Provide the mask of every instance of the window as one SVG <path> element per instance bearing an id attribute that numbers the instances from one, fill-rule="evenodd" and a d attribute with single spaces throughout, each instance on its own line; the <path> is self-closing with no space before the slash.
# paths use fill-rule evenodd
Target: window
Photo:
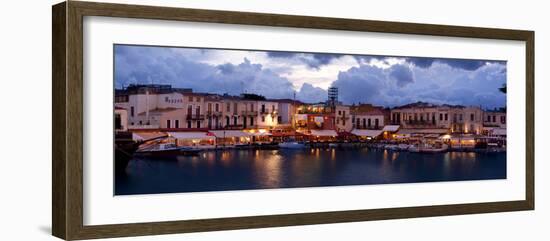
<path id="1" fill-rule="evenodd" d="M 262 116 L 262 122 L 265 122 L 265 116 Z"/>
<path id="2" fill-rule="evenodd" d="M 282 116 L 278 116 L 277 119 L 277 123 L 282 123 Z"/>
<path id="3" fill-rule="evenodd" d="M 492 122 L 496 122 L 496 115 L 493 115 L 492 118 Z"/>
<path id="4" fill-rule="evenodd" d="M 191 96 L 189 96 L 189 102 L 193 102 L 193 97 Z"/>
<path id="5" fill-rule="evenodd" d="M 379 120 L 377 117 L 375 120 L 375 128 L 378 128 L 379 126 Z"/>
<path id="6" fill-rule="evenodd" d="M 342 115 L 342 113 L 340 109 L 338 112 L 338 115 Z"/>
<path id="7" fill-rule="evenodd" d="M 366 119 L 365 118 L 361 119 L 363 120 L 363 128 L 366 128 Z M 370 122 L 370 119 L 369 120 Z"/>
<path id="8" fill-rule="evenodd" d="M 254 105 L 252 102 L 250 105 L 250 111 L 253 111 L 254 107 Z"/>
<path id="9" fill-rule="evenodd" d="M 201 128 L 201 121 L 197 121 L 197 128 Z"/>
<path id="10" fill-rule="evenodd" d="M 506 122 L 506 116 L 501 116 L 500 119 L 502 124 L 505 124 Z"/>
<path id="11" fill-rule="evenodd" d="M 171 128 L 171 120 L 167 120 L 166 123 L 166 128 Z"/>
<path id="12" fill-rule="evenodd" d="M 236 114 L 238 110 L 238 103 L 234 103 L 233 109 L 233 113 Z"/>
<path id="13" fill-rule="evenodd" d="M 131 109 L 131 117 L 134 117 L 134 106 L 132 106 Z"/>
<path id="14" fill-rule="evenodd" d="M 230 112 L 230 107 L 231 107 L 230 103 L 227 103 L 226 106 L 226 111 L 229 112 Z"/>
<path id="15" fill-rule="evenodd" d="M 175 128 L 179 128 L 179 120 L 175 120 Z"/>
<path id="16" fill-rule="evenodd" d="M 207 108 L 208 112 L 211 112 L 212 110 L 212 103 L 208 103 Z"/>
<path id="17" fill-rule="evenodd" d="M 368 126 L 370 129 L 371 125 L 371 120 L 369 117 L 368 122 Z"/>
<path id="18" fill-rule="evenodd" d="M 142 125 L 142 120 L 140 120 L 139 123 L 139 125 Z"/>
<path id="19" fill-rule="evenodd" d="M 230 124 L 230 120 L 229 116 L 226 116 L 226 126 L 229 126 Z"/>
<path id="20" fill-rule="evenodd" d="M 448 114 L 446 112 L 444 116 L 446 117 L 444 118 L 446 122 L 448 119 Z"/>
<path id="21" fill-rule="evenodd" d="M 475 115 L 473 114 L 470 115 L 470 120 L 473 121 L 474 121 Z"/>
<path id="22" fill-rule="evenodd" d="M 261 106 L 261 112 L 263 113 L 267 112 L 265 110 L 265 106 L 263 103 Z"/>
<path id="23" fill-rule="evenodd" d="M 235 125 L 239 124 L 238 123 L 238 118 L 237 117 L 233 117 L 234 126 Z"/>
<path id="24" fill-rule="evenodd" d="M 254 117 L 250 117 L 250 125 L 253 126 L 254 124 Z"/>
<path id="25" fill-rule="evenodd" d="M 272 105 L 272 112 L 275 112 L 275 105 Z"/>
<path id="26" fill-rule="evenodd" d="M 118 130 L 122 129 L 122 124 L 121 115 L 119 114 L 115 114 L 115 129 Z"/>
<path id="27" fill-rule="evenodd" d="M 217 102 L 215 105 L 215 111 L 218 112 L 219 112 L 219 105 Z"/>
<path id="28" fill-rule="evenodd" d="M 196 111 L 197 118 L 200 114 L 200 106 L 197 106 Z"/>

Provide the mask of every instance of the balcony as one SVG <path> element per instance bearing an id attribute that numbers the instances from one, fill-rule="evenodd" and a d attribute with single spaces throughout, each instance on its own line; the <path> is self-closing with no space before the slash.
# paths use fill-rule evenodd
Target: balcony
<path id="1" fill-rule="evenodd" d="M 207 111 L 206 114 L 206 116 L 210 117 L 211 116 L 222 116 L 222 112 L 220 111 Z"/>
<path id="2" fill-rule="evenodd" d="M 196 114 L 192 115 L 194 114 L 189 115 L 189 113 L 186 117 L 187 120 L 203 120 L 205 119 L 205 115 L 201 114 L 196 115 L 198 114 Z"/>
<path id="3" fill-rule="evenodd" d="M 258 112 L 256 111 L 242 111 L 242 115 L 245 116 L 257 116 L 258 114 Z"/>

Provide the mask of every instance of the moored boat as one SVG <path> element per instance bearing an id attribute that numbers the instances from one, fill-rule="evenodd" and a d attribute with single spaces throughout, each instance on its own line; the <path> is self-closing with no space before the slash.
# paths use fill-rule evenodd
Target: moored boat
<path id="1" fill-rule="evenodd" d="M 183 147 L 179 147 L 172 143 L 162 143 L 155 145 L 142 149 L 136 150 L 135 154 L 139 156 L 156 157 L 174 157 L 180 154 Z"/>
<path id="2" fill-rule="evenodd" d="M 281 148 L 292 149 L 301 149 L 306 148 L 306 147 L 305 143 L 301 142 L 282 142 L 277 145 Z"/>

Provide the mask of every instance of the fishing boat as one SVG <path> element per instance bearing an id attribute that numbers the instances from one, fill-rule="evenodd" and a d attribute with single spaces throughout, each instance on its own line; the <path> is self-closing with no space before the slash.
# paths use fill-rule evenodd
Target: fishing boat
<path id="1" fill-rule="evenodd" d="M 302 142 L 281 142 L 283 143 L 279 143 L 278 145 L 280 148 L 293 149 L 301 149 L 306 148 L 306 144 Z"/>
<path id="2" fill-rule="evenodd" d="M 183 153 L 182 150 L 186 147 L 179 147 L 172 143 L 161 143 L 159 144 L 153 145 L 149 147 L 137 150 L 135 154 L 139 156 L 154 157 L 175 157 Z"/>
<path id="3" fill-rule="evenodd" d="M 195 156 L 200 154 L 204 149 L 191 147 L 181 147 L 179 155 L 190 156 Z"/>
<path id="4" fill-rule="evenodd" d="M 448 145 L 440 143 L 433 144 L 423 143 L 419 143 L 421 144 L 411 145 L 408 149 L 408 151 L 411 152 L 430 153 L 438 153 L 443 152 L 448 150 Z"/>

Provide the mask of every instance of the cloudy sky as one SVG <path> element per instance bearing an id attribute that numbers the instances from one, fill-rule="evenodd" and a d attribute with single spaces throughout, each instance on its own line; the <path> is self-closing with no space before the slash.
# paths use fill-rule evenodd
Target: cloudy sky
<path id="1" fill-rule="evenodd" d="M 137 83 L 171 84 L 175 87 L 191 88 L 196 92 L 203 92 L 238 95 L 243 92 L 260 94 L 270 98 L 293 98 L 294 94 L 298 100 L 314 103 L 327 100 L 327 87 L 334 86 L 339 88 L 339 100 L 347 104 L 360 103 L 369 103 L 391 107 L 419 101 L 443 104 L 480 105 L 484 108 L 505 107 L 507 97 L 497 89 L 506 83 L 506 61 L 467 60 L 430 58 L 310 53 L 263 51 L 229 50 L 119 45 L 115 45 L 115 88 Z"/>

